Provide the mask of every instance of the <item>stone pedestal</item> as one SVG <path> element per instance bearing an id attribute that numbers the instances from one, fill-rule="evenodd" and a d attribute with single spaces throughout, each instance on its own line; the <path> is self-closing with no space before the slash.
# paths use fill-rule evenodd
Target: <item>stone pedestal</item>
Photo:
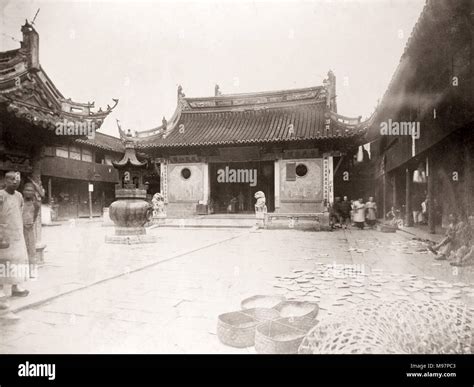
<path id="1" fill-rule="evenodd" d="M 51 225 L 52 223 L 52 219 L 53 219 L 51 206 L 46 204 L 42 204 L 41 207 L 41 217 L 40 217 L 42 226 L 43 225 Z"/>
<path id="2" fill-rule="evenodd" d="M 155 216 L 155 215 L 152 217 L 151 224 L 156 225 L 162 225 L 166 223 L 166 218 L 167 218 L 166 214 L 162 214 L 164 215 L 159 215 Z"/>
<path id="3" fill-rule="evenodd" d="M 106 206 L 103 210 L 103 217 L 102 226 L 106 227 L 110 226 L 114 226 L 114 224 L 110 217 L 109 212 L 109 208 L 107 207 Z"/>
<path id="4" fill-rule="evenodd" d="M 45 263 L 44 260 L 44 251 L 46 247 L 46 244 L 40 242 L 36 244 L 36 262 L 38 265 L 42 265 Z"/>
<path id="5" fill-rule="evenodd" d="M 143 234 L 141 235 L 114 235 L 106 236 L 105 241 L 111 244 L 129 244 L 129 245 L 133 244 L 154 243 L 158 241 L 158 237 L 156 236 Z"/>

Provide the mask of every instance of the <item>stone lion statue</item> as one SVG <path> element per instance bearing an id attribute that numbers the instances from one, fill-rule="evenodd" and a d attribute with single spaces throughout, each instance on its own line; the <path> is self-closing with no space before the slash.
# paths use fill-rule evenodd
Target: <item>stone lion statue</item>
<path id="1" fill-rule="evenodd" d="M 262 215 L 267 212 L 267 209 L 265 195 L 262 191 L 259 191 L 255 193 L 254 198 L 257 199 L 255 206 L 255 211 L 257 215 L 262 214 Z"/>
<path id="2" fill-rule="evenodd" d="M 153 216 L 154 218 L 165 217 L 166 215 L 164 197 L 161 193 L 155 193 L 152 199 L 153 211 Z"/>

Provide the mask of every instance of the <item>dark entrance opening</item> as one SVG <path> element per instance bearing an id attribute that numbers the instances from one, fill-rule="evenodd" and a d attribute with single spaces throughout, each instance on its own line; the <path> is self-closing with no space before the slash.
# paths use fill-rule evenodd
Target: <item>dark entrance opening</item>
<path id="1" fill-rule="evenodd" d="M 254 207 L 255 203 L 254 194 L 258 191 L 263 191 L 266 197 L 266 203 L 268 212 L 274 211 L 274 163 L 271 161 L 264 161 L 260 162 L 236 162 L 210 163 L 209 167 L 210 189 L 210 195 L 212 206 L 214 213 L 254 213 Z"/>

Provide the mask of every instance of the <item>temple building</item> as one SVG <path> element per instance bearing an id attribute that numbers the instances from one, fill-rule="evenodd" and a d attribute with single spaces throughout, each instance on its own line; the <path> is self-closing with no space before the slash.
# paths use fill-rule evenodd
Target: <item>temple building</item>
<path id="1" fill-rule="evenodd" d="M 170 120 L 163 118 L 162 125 L 147 131 L 137 132 L 134 137 L 137 149 L 146 155 L 160 174 L 159 186 L 167 204 L 167 216 L 190 216 L 196 214 L 225 213 L 254 213 L 254 194 L 259 190 L 265 194 L 268 211 L 287 213 L 322 213 L 329 202 L 333 201 L 335 180 L 342 180 L 342 171 L 338 169 L 344 158 L 352 158 L 362 143 L 366 129 L 360 118 L 349 118 L 337 114 L 336 93 L 336 77 L 330 71 L 322 86 L 290 90 L 226 95 L 221 93 L 217 84 L 214 97 L 190 98 L 185 96 L 180 85 L 177 95 L 177 109 Z M 119 127 L 122 138 L 126 138 L 124 133 Z"/>
<path id="2" fill-rule="evenodd" d="M 98 135 L 97 131 L 119 100 L 114 100 L 114 106 L 95 110 L 93 102 L 79 103 L 66 98 L 55 86 L 40 64 L 39 57 L 39 35 L 32 24 L 27 21 L 21 28 L 23 37 L 19 48 L 0 53 L 0 188 L 6 172 L 12 170 L 22 173 L 22 185 L 29 179 L 34 180 L 42 190 L 38 193 L 38 197 L 42 196 L 43 204 L 61 192 L 68 196 L 67 190 L 80 191 L 88 188 L 88 183 L 98 183 L 98 194 L 105 203 L 118 178 L 117 172 L 111 167 L 106 167 L 106 158 L 111 157 L 110 163 L 120 156 L 123 148 L 119 141 L 108 136 Z M 75 187 L 65 188 L 73 180 L 77 182 Z M 111 185 L 110 189 L 99 183 L 107 183 Z M 83 194 L 78 200 L 84 200 Z M 100 162 L 101 156 L 105 162 Z"/>

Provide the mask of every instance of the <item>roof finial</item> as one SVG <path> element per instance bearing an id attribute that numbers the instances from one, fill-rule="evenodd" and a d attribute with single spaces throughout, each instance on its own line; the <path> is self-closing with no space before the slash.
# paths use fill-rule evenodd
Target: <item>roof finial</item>
<path id="1" fill-rule="evenodd" d="M 40 10 L 40 9 L 39 7 L 31 23 L 31 25 L 34 25 L 34 23 L 37 17 Z"/>
<path id="2" fill-rule="evenodd" d="M 328 109 L 334 112 L 337 112 L 336 95 L 336 78 L 332 70 L 329 70 L 327 76 L 328 74 L 328 78 L 323 81 L 327 93 L 326 96 L 326 104 Z"/>
<path id="3" fill-rule="evenodd" d="M 167 128 L 167 121 L 165 117 L 163 115 L 162 122 L 162 126 L 165 131 Z"/>
<path id="4" fill-rule="evenodd" d="M 215 84 L 215 95 L 216 97 L 222 95 L 222 92 L 220 90 L 220 86 L 217 84 Z"/>
<path id="5" fill-rule="evenodd" d="M 125 131 L 123 130 L 122 129 L 119 119 L 116 119 L 116 121 L 120 137 L 122 140 L 126 138 L 127 135 Z"/>
<path id="6" fill-rule="evenodd" d="M 183 90 L 182 86 L 180 85 L 179 84 L 177 92 L 178 96 L 178 98 L 183 97 L 185 97 L 185 95 L 182 90 Z"/>

